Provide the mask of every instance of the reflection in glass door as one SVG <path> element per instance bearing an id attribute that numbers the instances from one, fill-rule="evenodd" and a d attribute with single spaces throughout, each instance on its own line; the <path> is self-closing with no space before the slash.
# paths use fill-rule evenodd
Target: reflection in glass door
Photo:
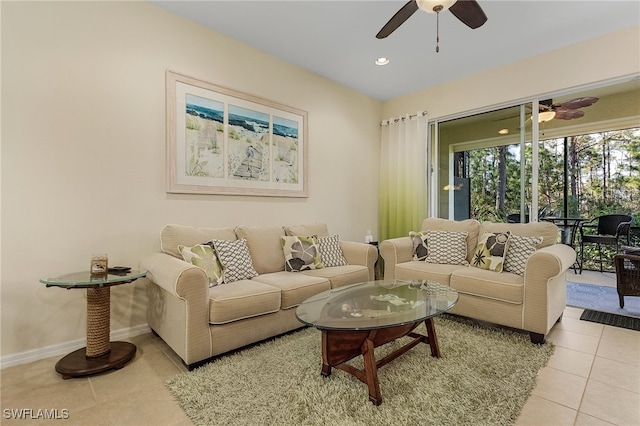
<path id="1" fill-rule="evenodd" d="M 538 211 L 533 195 L 537 190 L 537 182 L 534 178 L 535 148 L 531 141 L 535 131 L 531 103 L 433 124 L 431 135 L 438 140 L 439 153 L 434 159 L 437 172 L 432 175 L 439 181 L 437 188 L 437 216 L 459 220 L 473 218 L 481 220 L 525 222 L 530 220 L 530 211 Z"/>

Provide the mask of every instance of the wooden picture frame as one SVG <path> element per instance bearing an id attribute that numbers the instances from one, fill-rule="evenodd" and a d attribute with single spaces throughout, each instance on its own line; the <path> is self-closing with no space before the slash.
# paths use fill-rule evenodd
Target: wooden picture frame
<path id="1" fill-rule="evenodd" d="M 167 188 L 168 193 L 214 194 L 292 197 L 308 197 L 308 133 L 306 112 L 255 96 L 233 90 L 167 70 L 166 74 Z"/>

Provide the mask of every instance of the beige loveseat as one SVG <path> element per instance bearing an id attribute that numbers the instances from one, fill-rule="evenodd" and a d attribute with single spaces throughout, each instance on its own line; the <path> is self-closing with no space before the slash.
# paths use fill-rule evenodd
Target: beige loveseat
<path id="1" fill-rule="evenodd" d="M 572 266 L 576 258 L 575 251 L 567 245 L 557 244 L 558 229 L 554 224 L 547 222 L 522 224 L 479 222 L 475 220 L 453 221 L 436 218 L 426 218 L 422 225 L 422 231 L 466 232 L 466 260 L 471 264 L 480 237 L 486 233 L 495 233 L 510 231 L 512 235 L 543 238 L 530 257 L 522 259 L 523 275 L 510 272 L 497 272 L 472 266 L 430 263 L 422 260 L 413 260 L 413 243 L 409 236 L 382 241 L 380 245 L 380 253 L 385 263 L 385 279 L 430 279 L 449 284 L 459 292 L 459 301 L 450 312 L 459 315 L 528 331 L 532 342 L 543 343 L 545 336 L 556 322 L 560 320 L 565 308 L 566 298 L 565 272 Z"/>
<path id="2" fill-rule="evenodd" d="M 295 316 L 295 308 L 306 298 L 328 289 L 374 279 L 374 265 L 378 255 L 376 248 L 369 244 L 345 241 L 338 241 L 347 265 L 328 267 L 300 272 L 286 272 L 281 236 L 328 236 L 327 226 L 322 222 L 296 226 L 241 226 L 234 228 L 200 228 L 178 225 L 168 225 L 161 231 L 161 251 L 145 257 L 140 264 L 141 268 L 148 271 L 148 324 L 180 357 L 190 367 L 211 357 L 304 326 Z M 195 246 L 211 240 L 224 240 L 233 241 L 245 238 L 253 266 L 258 275 L 254 277 L 211 287 L 209 278 L 202 269 L 184 261 L 178 246 Z"/>

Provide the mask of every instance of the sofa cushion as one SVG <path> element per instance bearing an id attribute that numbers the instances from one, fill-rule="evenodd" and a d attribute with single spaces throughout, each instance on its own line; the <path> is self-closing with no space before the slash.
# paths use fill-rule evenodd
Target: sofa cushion
<path id="1" fill-rule="evenodd" d="M 319 237 L 319 249 L 322 263 L 326 267 L 331 267 L 349 265 L 343 253 L 340 243 L 339 235 L 331 235 L 333 236 Z"/>
<path id="2" fill-rule="evenodd" d="M 468 265 L 467 256 L 467 248 L 466 239 L 469 233 L 465 232 L 431 230 L 427 232 L 427 256 L 425 260 L 427 263 L 448 264 Z"/>
<path id="3" fill-rule="evenodd" d="M 252 259 L 249 253 L 246 240 L 242 239 L 233 241 L 221 240 L 212 240 L 213 245 L 219 258 L 223 268 L 223 279 L 225 283 L 235 282 L 241 280 L 253 278 L 254 276 L 258 275 L 252 264 Z"/>
<path id="4" fill-rule="evenodd" d="M 206 274 L 209 279 L 209 286 L 212 287 L 223 283 L 223 268 L 216 254 L 212 244 L 200 244 L 191 247 L 180 245 L 178 247 L 179 252 L 181 253 L 184 260 L 205 271 Z"/>
<path id="5" fill-rule="evenodd" d="M 328 229 L 326 224 L 321 222 L 310 222 L 310 223 L 298 225 L 286 226 L 284 228 L 286 235 L 292 236 L 299 235 L 316 235 L 319 237 L 324 237 L 329 236 Z"/>
<path id="6" fill-rule="evenodd" d="M 533 237 L 542 237 L 543 241 L 538 246 L 538 248 L 546 247 L 557 243 L 559 234 L 559 228 L 551 222 L 541 221 L 543 222 L 519 223 L 506 223 L 484 222 L 482 224 L 482 232 L 504 232 L 508 230 L 511 231 L 511 235 L 515 235 Z"/>
<path id="7" fill-rule="evenodd" d="M 426 258 L 428 253 L 427 236 L 427 232 L 421 232 L 409 231 L 409 237 L 411 238 L 413 250 L 413 260 L 424 261 Z"/>
<path id="8" fill-rule="evenodd" d="M 478 268 L 498 272 L 502 272 L 504 264 L 504 259 L 509 247 L 510 231 L 494 233 L 484 233 L 479 241 L 472 260 L 471 265 Z"/>
<path id="9" fill-rule="evenodd" d="M 213 239 L 228 240 L 236 240 L 236 234 L 233 228 L 197 228 L 193 226 L 175 225 L 169 224 L 164 227 L 161 232 L 161 251 L 178 258 L 182 258 L 181 254 L 178 249 L 178 245 L 190 246 L 194 246 L 198 244 L 202 244 Z"/>
<path id="10" fill-rule="evenodd" d="M 427 218 L 423 221 L 421 229 L 422 231 L 437 230 L 463 232 L 468 232 L 467 241 L 467 261 L 471 262 L 471 258 L 477 245 L 478 238 L 480 234 L 480 222 L 474 219 L 468 219 L 460 221 L 456 221 L 440 218 Z"/>
<path id="11" fill-rule="evenodd" d="M 303 237 L 305 236 L 282 236 L 281 241 L 283 253 L 285 260 L 285 271 L 298 272 L 306 270 L 320 269 L 324 267 L 320 257 L 318 238 L 315 236 Z"/>
<path id="12" fill-rule="evenodd" d="M 251 280 L 242 280 L 230 285 L 224 285 L 211 288 L 209 292 L 209 322 L 212 324 L 223 324 L 247 318 L 266 314 L 276 312 L 280 309 L 281 299 L 281 291 L 277 288 L 258 282 Z"/>
<path id="13" fill-rule="evenodd" d="M 522 276 L 510 273 L 498 273 L 491 271 L 471 267 L 469 268 L 461 268 L 452 273 L 450 282 L 450 286 L 454 288 L 460 293 L 462 293 L 484 297 L 515 304 L 523 304 L 524 280 Z"/>
<path id="14" fill-rule="evenodd" d="M 421 280 L 433 280 L 445 284 L 449 283 L 451 274 L 458 269 L 465 269 L 469 267 L 461 265 L 437 264 L 427 263 L 423 261 L 410 261 L 397 264 L 395 270 L 395 279 L 402 280 L 412 280 L 416 279 Z"/>
<path id="15" fill-rule="evenodd" d="M 262 274 L 252 279 L 252 281 L 260 282 L 280 289 L 281 293 L 281 309 L 286 309 L 298 306 L 301 303 L 308 298 L 320 292 L 331 289 L 329 280 L 322 277 L 315 277 L 300 273 L 294 273 L 282 271 L 268 274 Z"/>
<path id="16" fill-rule="evenodd" d="M 305 271 L 303 273 L 310 276 L 327 278 L 330 282 L 331 288 L 335 288 L 350 284 L 369 281 L 369 271 L 366 266 L 356 265 L 342 265 L 344 266 L 327 267 L 320 269 Z"/>
<path id="17" fill-rule="evenodd" d="M 504 264 L 504 271 L 511 272 L 520 275 L 524 275 L 526 263 L 529 257 L 535 252 L 537 248 L 542 242 L 542 237 L 531 237 L 516 235 L 512 235 Z"/>
<path id="18" fill-rule="evenodd" d="M 253 263 L 254 267 L 259 274 L 284 271 L 284 257 L 280 240 L 280 237 L 285 235 L 284 228 L 277 226 L 238 226 L 236 230 L 237 237 L 246 239 Z M 297 234 L 300 235 L 314 235 L 312 234 Z"/>

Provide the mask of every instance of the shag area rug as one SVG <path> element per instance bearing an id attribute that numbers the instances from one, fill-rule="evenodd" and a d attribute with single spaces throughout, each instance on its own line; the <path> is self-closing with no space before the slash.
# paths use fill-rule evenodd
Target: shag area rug
<path id="1" fill-rule="evenodd" d="M 576 283 L 567 281 L 566 286 L 566 304 L 570 306 L 602 312 L 608 312 L 624 316 L 636 317 L 640 318 L 640 297 L 625 296 L 624 300 L 624 308 L 620 308 L 619 303 L 619 299 L 616 288 L 612 287 L 588 284 Z"/>
<path id="2" fill-rule="evenodd" d="M 378 372 L 383 402 L 379 407 L 369 402 L 367 386 L 347 373 L 334 368 L 329 378 L 321 377 L 321 331 L 307 328 L 218 359 L 202 367 L 169 380 L 166 386 L 195 425 L 408 425 L 412 424 L 465 425 L 513 425 L 535 385 L 537 373 L 548 361 L 553 351 L 553 344 L 535 345 L 529 342 L 529 335 L 501 329 L 488 328 L 448 316 L 436 318 L 436 328 L 442 356 L 438 359 L 431 357 L 429 345 L 420 344 L 390 363 L 380 368 Z M 401 341 L 376 348 L 376 359 L 382 357 Z M 349 362 L 361 369 L 362 356 Z M 417 331 L 425 332 L 423 323 Z"/>

